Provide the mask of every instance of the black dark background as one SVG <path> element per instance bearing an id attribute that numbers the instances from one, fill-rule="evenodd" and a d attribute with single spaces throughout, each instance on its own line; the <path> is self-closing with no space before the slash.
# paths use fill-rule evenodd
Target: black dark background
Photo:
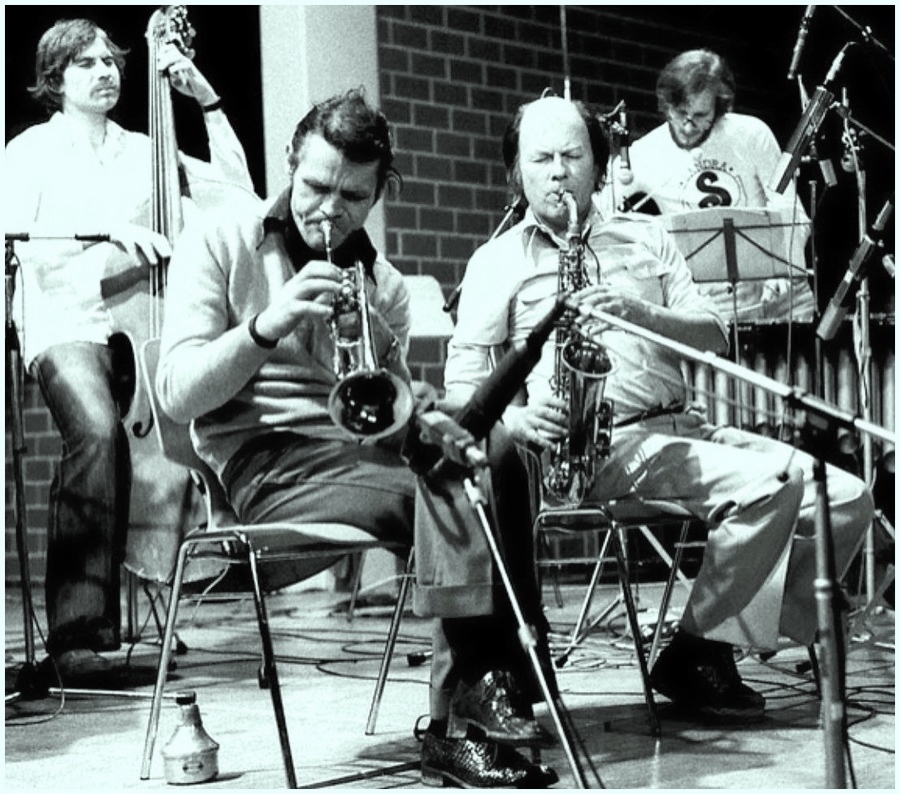
<path id="1" fill-rule="evenodd" d="M 804 6 L 684 6 L 607 6 L 603 10 L 673 28 L 663 39 L 675 52 L 695 46 L 703 37 L 731 63 L 738 83 L 736 110 L 757 115 L 769 124 L 784 147 L 802 115 L 798 86 L 786 77 Z M 821 83 L 842 46 L 849 41 L 861 42 L 850 50 L 835 82 L 837 98 L 846 87 L 852 116 L 893 146 L 895 67 L 894 62 L 895 10 L 893 5 L 816 6 L 799 69 L 809 95 Z M 58 19 L 85 16 L 98 22 L 119 45 L 129 49 L 123 95 L 113 117 L 126 128 L 147 130 L 147 47 L 143 35 L 155 6 L 6 6 L 6 140 L 46 116 L 25 90 L 33 81 L 34 52 L 41 33 Z M 256 190 L 265 196 L 258 6 L 196 6 L 187 7 L 195 31 L 195 61 L 222 96 L 230 119 L 245 148 Z M 820 304 L 825 304 L 841 279 L 860 236 L 856 179 L 838 167 L 840 185 L 823 193 L 820 181 L 815 234 L 819 259 Z M 894 156 L 889 147 L 864 133 L 865 196 L 870 224 L 894 189 Z M 190 153 L 205 156 L 205 135 L 197 104 L 177 94 L 174 99 L 180 147 Z M 874 312 L 893 312 L 894 286 L 873 256 L 870 272 Z M 841 157 L 840 120 L 832 111 L 822 126 L 821 151 Z M 628 98 L 629 106 L 644 106 L 637 116 L 649 129 L 652 85 L 644 85 L 644 97 Z M 654 45 L 644 65 L 654 75 L 674 53 Z M 801 167 L 799 185 L 804 204 L 809 205 L 808 181 L 818 179 L 818 167 L 810 163 Z M 894 252 L 893 219 L 885 235 L 885 250 Z M 574 11 L 569 20 L 579 20 Z"/>
<path id="2" fill-rule="evenodd" d="M 121 98 L 111 117 L 127 129 L 146 131 L 148 127 L 148 49 L 145 36 L 148 23 L 157 5 L 114 6 L 7 6 L 5 51 L 6 141 L 32 124 L 46 120 L 46 112 L 31 97 L 26 88 L 34 83 L 34 56 L 40 36 L 59 19 L 87 18 L 101 26 L 115 43 L 128 50 Z M 244 146 L 255 188 L 262 194 L 265 189 L 258 6 L 199 6 L 188 6 L 188 18 L 196 33 L 193 43 L 194 61 L 220 95 L 233 128 Z M 184 152 L 205 158 L 209 153 L 200 109 L 195 101 L 173 91 L 173 102 L 179 145 Z"/>

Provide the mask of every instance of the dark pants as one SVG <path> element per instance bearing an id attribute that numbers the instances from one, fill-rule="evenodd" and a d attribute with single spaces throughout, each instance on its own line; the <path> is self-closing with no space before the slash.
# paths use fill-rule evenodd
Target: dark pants
<path id="1" fill-rule="evenodd" d="M 50 492 L 46 587 L 46 596 L 49 628 L 47 652 L 54 655 L 73 648 L 90 648 L 97 651 L 116 649 L 119 645 L 120 621 L 120 566 L 124 552 L 131 478 L 129 454 L 116 397 L 118 384 L 114 376 L 113 351 L 107 346 L 87 342 L 54 346 L 39 356 L 31 367 L 62 440 L 62 453 L 55 470 Z"/>
<path id="2" fill-rule="evenodd" d="M 280 433 L 266 435 L 247 445 L 230 460 L 222 478 L 230 500 L 241 521 L 341 522 L 364 528 L 377 538 L 412 544 L 415 530 L 417 549 L 423 532 L 429 533 L 428 543 L 435 547 L 450 546 L 445 555 L 439 552 L 434 556 L 453 560 L 451 567 L 464 579 L 473 575 L 466 563 L 467 552 L 475 547 L 483 550 L 484 542 L 476 523 L 449 518 L 446 523 L 454 537 L 452 542 L 434 529 L 442 522 L 422 513 L 422 498 L 417 498 L 415 477 L 396 452 L 380 447 Z M 474 608 L 466 601 L 461 606 L 454 601 L 455 582 L 447 581 L 446 599 L 437 599 L 434 653 L 432 665 L 432 718 L 445 718 L 453 687 L 460 677 L 478 676 L 491 669 L 522 670 L 525 664 L 507 599 L 493 571 L 490 561 L 482 552 L 479 559 L 488 561 L 474 575 L 481 586 L 485 575 L 491 599 Z M 518 457 L 508 441 L 491 445 L 499 538 L 527 614 L 535 620 L 540 619 L 540 599 L 535 580 L 526 479 Z M 434 579 L 428 570 L 421 570 L 421 558 L 417 553 L 417 576 Z M 462 488 L 459 477 L 448 473 L 449 488 Z"/>

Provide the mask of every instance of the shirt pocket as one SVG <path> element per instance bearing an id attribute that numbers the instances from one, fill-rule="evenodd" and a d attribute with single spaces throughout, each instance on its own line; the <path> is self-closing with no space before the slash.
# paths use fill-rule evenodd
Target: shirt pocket
<path id="1" fill-rule="evenodd" d="M 548 271 L 531 276 L 522 283 L 515 297 L 510 318 L 510 340 L 514 341 L 525 338 L 530 331 L 549 313 L 555 303 L 558 285 L 558 276 L 556 272 Z"/>

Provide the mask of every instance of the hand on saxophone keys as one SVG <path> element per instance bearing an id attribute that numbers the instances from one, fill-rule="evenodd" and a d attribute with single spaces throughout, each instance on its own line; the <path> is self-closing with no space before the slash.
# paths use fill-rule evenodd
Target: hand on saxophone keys
<path id="1" fill-rule="evenodd" d="M 517 443 L 535 445 L 542 449 L 550 449 L 554 443 L 562 439 L 567 435 L 569 428 L 567 403 L 559 397 L 548 395 L 549 396 L 532 398 L 526 406 L 509 406 L 504 413 L 504 424 Z"/>

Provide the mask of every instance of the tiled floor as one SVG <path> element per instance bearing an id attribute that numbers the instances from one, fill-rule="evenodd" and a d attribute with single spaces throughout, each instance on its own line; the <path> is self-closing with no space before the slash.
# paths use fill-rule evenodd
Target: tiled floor
<path id="1" fill-rule="evenodd" d="M 682 719 L 661 697 L 662 738 L 651 737 L 630 641 L 621 634 L 624 618 L 617 610 L 559 671 L 562 699 L 574 725 L 597 776 L 587 773 L 589 787 L 649 789 L 655 788 L 814 789 L 825 787 L 827 761 L 817 698 L 805 649 L 786 648 L 764 663 L 754 656 L 738 663 L 744 679 L 767 696 L 767 718 L 762 724 L 745 728 L 704 726 Z M 413 734 L 414 723 L 427 709 L 428 665 L 408 666 L 407 655 L 428 648 L 428 623 L 406 615 L 374 736 L 365 736 L 364 729 L 389 618 L 388 607 L 363 606 L 349 623 L 338 595 L 290 590 L 270 598 L 270 614 L 300 787 L 367 788 L 421 788 L 417 767 L 419 745 Z M 5 791 L 44 789 L 156 789 L 166 786 L 160 750 L 176 725 L 177 707 L 172 699 L 165 701 L 150 781 L 139 780 L 150 686 L 130 690 L 131 697 L 48 698 L 7 704 Z M 269 696 L 257 687 L 257 632 L 251 601 L 237 601 L 182 608 L 178 630 L 189 651 L 180 658 L 168 691 L 194 690 L 208 732 L 220 743 L 218 779 L 194 789 L 281 789 L 285 780 Z M 893 611 L 874 616 L 866 625 L 875 635 L 853 645 L 847 657 L 847 704 L 850 758 L 857 788 L 895 789 L 895 683 Z M 15 681 L 14 663 L 23 660 L 21 604 L 15 589 L 6 589 L 7 681 Z M 561 607 L 547 592 L 548 613 L 554 627 L 565 632 L 574 621 L 582 588 L 564 587 Z M 562 778 L 556 788 L 574 788 L 575 779 L 564 754 L 559 748 L 543 753 Z M 652 622 L 659 588 L 646 584 L 641 590 L 641 621 Z M 153 666 L 158 648 L 148 641 L 137 644 L 131 657 L 135 663 Z M 596 600 L 599 609 L 613 592 L 606 587 Z M 552 729 L 545 706 L 538 706 L 538 717 Z"/>

